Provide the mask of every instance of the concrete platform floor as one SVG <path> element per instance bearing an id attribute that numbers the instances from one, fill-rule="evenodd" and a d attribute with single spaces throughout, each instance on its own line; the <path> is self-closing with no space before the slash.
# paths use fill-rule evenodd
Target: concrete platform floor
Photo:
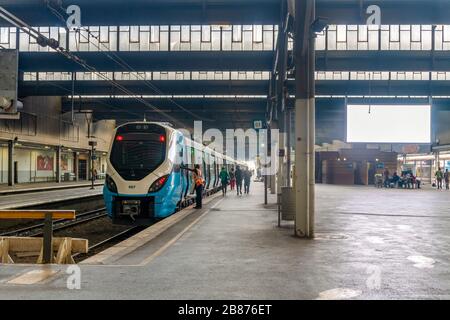
<path id="1" fill-rule="evenodd" d="M 216 208 L 206 210 L 202 219 L 169 245 L 162 247 L 155 258 L 149 260 L 142 249 L 141 261 L 148 261 L 140 266 L 134 255 L 133 264 L 93 265 L 81 265 L 81 290 L 68 290 L 66 267 L 52 266 L 48 277 L 43 283 L 29 284 L 17 284 L 19 275 L 44 268 L 36 266 L 0 266 L 0 299 L 402 299 L 450 299 L 450 192 L 429 190 L 383 190 L 367 187 L 317 186 L 317 236 L 315 240 L 294 239 L 292 224 L 284 223 L 281 229 L 277 228 L 277 215 L 275 205 L 262 206 L 262 184 L 253 184 L 253 195 L 240 197 L 231 194 L 223 200 L 214 200 L 208 205 Z M 272 203 L 276 200 L 271 196 Z"/>
<path id="2" fill-rule="evenodd" d="M 50 189 L 50 190 L 43 189 L 39 192 L 33 191 L 30 193 L 24 193 L 1 195 L 0 193 L 0 210 L 13 209 L 19 209 L 25 207 L 48 204 L 50 203 L 64 200 L 79 199 L 102 194 L 103 186 L 101 185 L 97 185 L 94 190 L 90 190 L 90 186 L 86 186 L 79 188 Z"/>
<path id="3" fill-rule="evenodd" d="M 78 182 L 65 182 L 57 183 L 53 182 L 43 183 L 35 183 L 17 184 L 13 186 L 10 186 L 3 184 L 0 185 L 0 196 L 5 195 L 25 193 L 40 192 L 44 190 L 48 191 L 53 190 L 80 188 L 90 187 L 92 182 L 86 181 L 80 181 Z M 100 180 L 95 181 L 95 186 L 99 186 L 104 184 L 104 181 Z"/>

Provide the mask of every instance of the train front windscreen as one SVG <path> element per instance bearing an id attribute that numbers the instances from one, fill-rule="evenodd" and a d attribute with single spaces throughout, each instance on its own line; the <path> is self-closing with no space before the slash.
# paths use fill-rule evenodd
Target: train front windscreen
<path id="1" fill-rule="evenodd" d="M 156 125 L 147 125 L 137 124 L 119 128 L 116 134 L 114 143 L 111 151 L 110 160 L 112 165 L 122 178 L 128 181 L 138 181 L 143 179 L 158 168 L 165 161 L 166 149 L 166 132 L 164 128 Z"/>

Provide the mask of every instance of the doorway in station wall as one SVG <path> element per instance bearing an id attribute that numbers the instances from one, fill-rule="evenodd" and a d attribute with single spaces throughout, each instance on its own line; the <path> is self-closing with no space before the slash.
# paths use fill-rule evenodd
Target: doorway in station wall
<path id="1" fill-rule="evenodd" d="M 18 178 L 18 163 L 16 160 L 14 163 L 14 183 L 17 184 L 19 183 Z"/>
<path id="2" fill-rule="evenodd" d="M 377 164 L 373 162 L 369 162 L 368 164 L 369 168 L 368 178 L 368 184 L 370 185 L 374 185 L 375 183 L 375 175 L 377 172 Z"/>
<path id="3" fill-rule="evenodd" d="M 360 162 L 355 162 L 354 165 L 354 184 L 357 185 L 363 185 L 364 183 L 363 184 L 362 173 L 363 175 L 362 163 Z"/>
<path id="4" fill-rule="evenodd" d="M 80 159 L 79 161 L 78 168 L 78 172 L 79 180 L 87 180 L 87 160 L 84 160 Z"/>

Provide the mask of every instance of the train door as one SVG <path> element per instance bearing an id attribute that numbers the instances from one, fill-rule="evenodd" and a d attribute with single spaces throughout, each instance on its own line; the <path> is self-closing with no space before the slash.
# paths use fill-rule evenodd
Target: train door
<path id="1" fill-rule="evenodd" d="M 212 165 L 212 169 L 214 174 L 213 187 L 214 189 L 217 185 L 217 181 L 219 176 L 219 172 L 217 172 L 217 165 L 216 160 L 218 159 L 214 156 L 213 155 Z"/>
<path id="2" fill-rule="evenodd" d="M 174 200 L 178 203 L 182 201 L 185 193 L 185 189 L 186 183 L 184 171 L 180 168 L 184 165 L 184 145 L 183 140 L 184 142 L 183 136 L 176 134 L 176 148 L 175 146 L 176 154 L 175 163 L 173 171 L 173 182 L 176 189 L 174 193 Z"/>
<path id="3" fill-rule="evenodd" d="M 203 165 L 205 169 L 205 176 L 206 184 L 205 188 L 208 190 L 211 182 L 211 175 L 209 169 L 209 154 L 205 152 L 203 152 Z"/>
<path id="4" fill-rule="evenodd" d="M 377 164 L 373 162 L 369 162 L 368 165 L 368 185 L 374 185 L 375 183 L 375 175 L 377 172 Z"/>
<path id="5" fill-rule="evenodd" d="M 211 179 L 210 184 L 210 188 L 214 188 L 215 186 L 215 182 L 216 178 L 215 173 L 215 160 L 213 155 L 211 153 L 210 158 L 210 175 Z"/>
<path id="6" fill-rule="evenodd" d="M 211 169 L 213 173 L 213 188 L 215 188 L 217 184 L 217 181 L 219 177 L 219 172 L 217 172 L 216 159 L 217 158 L 213 156 L 211 167 Z"/>
<path id="7" fill-rule="evenodd" d="M 209 173 L 208 175 L 209 169 L 207 163 L 207 155 L 204 151 L 202 154 L 202 162 L 203 160 L 202 171 L 204 176 L 205 182 L 205 190 L 207 190 L 209 185 Z"/>
<path id="8" fill-rule="evenodd" d="M 220 176 L 220 170 L 221 170 L 218 159 L 216 156 L 215 161 L 216 178 L 215 186 L 216 188 L 219 184 Z"/>
<path id="9" fill-rule="evenodd" d="M 205 183 L 208 184 L 208 171 L 206 169 L 205 152 L 202 151 L 202 163 L 201 161 L 202 165 L 201 166 L 203 175 L 203 179 L 205 179 Z"/>
<path id="10" fill-rule="evenodd" d="M 218 163 L 216 165 L 216 171 L 217 173 L 216 186 L 217 188 L 220 184 L 220 174 L 222 167 L 220 163 L 222 161 L 218 161 Z"/>
<path id="11" fill-rule="evenodd" d="M 188 176 L 190 183 L 190 189 L 189 194 L 193 195 L 195 191 L 195 184 L 193 181 L 193 175 L 192 171 L 189 171 Z M 193 170 L 196 162 L 195 155 L 195 151 L 194 147 L 191 147 L 191 155 L 190 153 L 191 161 L 188 167 L 192 170 Z"/>
<path id="12" fill-rule="evenodd" d="M 189 193 L 189 191 L 191 183 L 189 172 L 189 170 L 184 170 L 184 175 L 183 173 L 185 184 L 185 188 L 183 197 L 186 198 Z M 190 164 L 188 149 L 186 145 L 183 145 L 183 166 L 185 167 L 189 167 L 189 162 Z"/>

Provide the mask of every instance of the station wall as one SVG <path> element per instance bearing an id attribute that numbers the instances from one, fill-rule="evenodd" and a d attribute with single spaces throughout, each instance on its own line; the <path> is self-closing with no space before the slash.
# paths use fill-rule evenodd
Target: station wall
<path id="1" fill-rule="evenodd" d="M 104 120 L 96 122 L 92 122 L 92 114 L 88 112 L 84 112 L 81 114 L 75 114 L 73 123 L 70 114 L 61 115 L 61 97 L 28 97 L 24 99 L 24 106 L 20 120 L 0 120 L 0 140 L 12 140 L 16 139 L 22 142 L 53 146 L 61 146 L 69 148 L 90 150 L 89 140 L 95 140 L 97 143 L 97 150 L 104 152 L 108 150 L 113 131 L 116 125 L 115 120 Z"/>
<path id="2" fill-rule="evenodd" d="M 75 113 L 73 120 L 71 114 L 61 114 L 61 97 L 29 97 L 24 99 L 24 107 L 22 111 L 20 120 L 0 120 L 0 183 L 8 183 L 8 141 L 14 141 L 14 171 L 15 183 L 49 182 L 56 181 L 57 148 L 61 146 L 61 170 L 62 180 L 74 180 L 77 174 L 80 180 L 90 179 L 91 166 L 90 159 L 91 148 L 88 141 L 92 140 L 96 142 L 96 160 L 94 160 L 94 167 L 99 177 L 103 177 L 106 170 L 106 156 L 116 123 L 112 120 L 93 121 L 92 112 Z M 78 155 L 78 162 L 74 160 Z"/>
<path id="3" fill-rule="evenodd" d="M 56 182 L 56 169 L 57 163 L 56 159 L 57 155 L 56 150 L 50 150 L 40 149 L 36 147 L 15 146 L 14 150 L 15 174 L 15 183 L 27 183 Z M 74 180 L 77 169 L 80 180 L 86 180 L 90 178 L 89 170 L 90 166 L 89 155 L 87 152 L 78 152 L 79 162 L 75 162 L 75 152 L 66 152 L 61 153 L 61 176 L 62 181 L 69 180 Z M 3 144 L 0 148 L 0 183 L 4 184 L 8 183 L 8 147 Z M 97 172 L 98 178 L 102 178 L 106 172 L 106 153 L 97 153 L 96 154 L 97 159 L 94 162 L 94 168 Z"/>

